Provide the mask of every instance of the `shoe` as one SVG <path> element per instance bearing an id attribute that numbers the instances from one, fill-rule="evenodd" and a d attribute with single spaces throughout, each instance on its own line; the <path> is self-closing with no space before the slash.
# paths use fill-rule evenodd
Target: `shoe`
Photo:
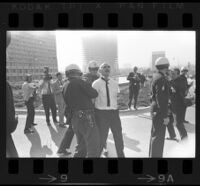
<path id="1" fill-rule="evenodd" d="M 57 151 L 57 155 L 60 156 L 67 156 L 71 154 L 72 153 L 66 150 L 63 151 Z"/>
<path id="2" fill-rule="evenodd" d="M 184 120 L 184 123 L 189 124 L 189 121 Z"/>
<path id="3" fill-rule="evenodd" d="M 33 122 L 32 126 L 36 126 L 38 124 L 34 123 Z"/>
<path id="4" fill-rule="evenodd" d="M 135 110 L 138 110 L 137 107 L 134 107 Z"/>
<path id="5" fill-rule="evenodd" d="M 173 140 L 179 142 L 179 141 L 176 137 L 172 138 L 171 137 L 167 137 L 166 140 Z"/>
<path id="6" fill-rule="evenodd" d="M 63 122 L 63 124 L 59 124 L 59 127 L 66 128 L 66 126 Z"/>
<path id="7" fill-rule="evenodd" d="M 24 132 L 24 134 L 31 134 L 35 132 L 31 129 L 25 129 Z"/>

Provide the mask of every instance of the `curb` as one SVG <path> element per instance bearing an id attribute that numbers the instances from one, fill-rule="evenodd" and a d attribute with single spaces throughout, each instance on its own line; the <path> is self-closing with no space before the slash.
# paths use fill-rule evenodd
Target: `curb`
<path id="1" fill-rule="evenodd" d="M 27 110 L 23 109 L 17 109 L 15 110 L 16 114 L 21 115 L 26 115 L 27 114 Z M 35 114 L 40 115 L 44 115 L 45 114 L 44 110 L 35 110 Z M 123 113 L 131 113 L 135 111 L 136 110 L 121 110 L 118 112 Z M 148 109 L 150 106 L 146 107 L 144 107 L 140 109 L 138 109 L 138 111 L 146 109 Z"/>

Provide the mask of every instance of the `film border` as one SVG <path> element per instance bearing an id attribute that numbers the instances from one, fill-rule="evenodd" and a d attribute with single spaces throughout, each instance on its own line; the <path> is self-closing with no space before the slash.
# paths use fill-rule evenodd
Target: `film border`
<path id="1" fill-rule="evenodd" d="M 114 4 L 104 3 L 91 3 L 87 4 L 79 3 L 78 4 L 72 3 L 57 4 L 47 3 L 2 3 L 0 9 L 0 23 L 2 43 L 0 53 L 2 63 L 1 64 L 2 87 L 5 86 L 3 83 L 5 79 L 5 67 L 6 63 L 5 56 L 6 30 L 34 30 L 77 29 L 85 30 L 89 29 L 94 30 L 192 30 L 196 31 L 196 61 L 200 60 L 199 51 L 199 45 L 200 41 L 199 34 L 199 29 L 200 21 L 199 16 L 200 4 L 196 3 L 166 3 L 162 4 L 156 3 L 118 3 Z M 200 125 L 196 125 L 196 158 L 149 159 L 145 158 L 138 159 L 134 158 L 120 159 L 111 158 L 105 159 L 59 159 L 53 158 L 49 159 L 35 158 L 28 159 L 24 158 L 14 159 L 5 159 L 5 150 L 0 150 L 0 163 L 3 168 L 0 172 L 1 178 L 1 183 L 7 183 L 11 184 L 22 183 L 46 184 L 51 183 L 118 183 L 127 183 L 144 184 L 149 183 L 164 184 L 168 183 L 183 184 L 200 184 L 200 136 L 198 135 L 200 131 Z M 5 125 L 0 125 L 0 145 L 5 148 Z M 199 70 L 199 63 L 196 63 L 196 69 Z M 7 95 L 2 91 L 2 98 Z M 196 121 L 198 121 L 198 115 L 196 115 Z M 195 108 L 198 110 L 198 103 Z"/>

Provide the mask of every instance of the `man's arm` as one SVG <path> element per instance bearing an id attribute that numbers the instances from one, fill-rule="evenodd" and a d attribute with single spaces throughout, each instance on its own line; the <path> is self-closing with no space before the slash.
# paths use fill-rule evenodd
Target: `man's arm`
<path id="1" fill-rule="evenodd" d="M 82 89 L 88 97 L 92 99 L 92 98 L 96 98 L 98 96 L 98 92 L 95 90 L 97 89 L 95 89 L 88 83 L 82 80 L 80 84 Z"/>
<path id="2" fill-rule="evenodd" d="M 59 82 L 54 82 L 53 84 L 52 82 L 52 90 L 54 94 L 57 94 L 62 93 L 62 87 L 61 89 L 58 83 Z"/>
<path id="3" fill-rule="evenodd" d="M 166 91 L 165 89 L 167 88 L 163 82 L 162 79 L 160 79 L 155 83 L 156 101 L 157 105 L 163 118 L 166 118 L 168 113 L 168 103 L 166 103 L 166 99 L 165 101 L 166 95 Z"/>
<path id="4" fill-rule="evenodd" d="M 39 88 L 42 89 L 44 86 L 45 85 L 45 81 L 43 80 L 41 80 L 39 84 Z"/>
<path id="5" fill-rule="evenodd" d="M 133 74 L 132 73 L 128 73 L 130 74 L 128 75 L 127 80 L 129 80 L 129 81 L 133 78 Z"/>

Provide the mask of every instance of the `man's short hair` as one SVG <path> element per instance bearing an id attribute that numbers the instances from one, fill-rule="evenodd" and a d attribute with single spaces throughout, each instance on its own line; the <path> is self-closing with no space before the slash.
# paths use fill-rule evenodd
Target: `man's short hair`
<path id="1" fill-rule="evenodd" d="M 28 81 L 30 76 L 31 77 L 33 76 L 31 74 L 26 74 L 25 77 L 25 81 Z"/>
<path id="2" fill-rule="evenodd" d="M 176 71 L 179 76 L 180 74 L 180 69 L 178 68 L 174 68 L 173 71 Z"/>
<path id="3" fill-rule="evenodd" d="M 62 75 L 61 72 L 57 72 L 56 75 L 57 78 L 59 75 Z"/>

